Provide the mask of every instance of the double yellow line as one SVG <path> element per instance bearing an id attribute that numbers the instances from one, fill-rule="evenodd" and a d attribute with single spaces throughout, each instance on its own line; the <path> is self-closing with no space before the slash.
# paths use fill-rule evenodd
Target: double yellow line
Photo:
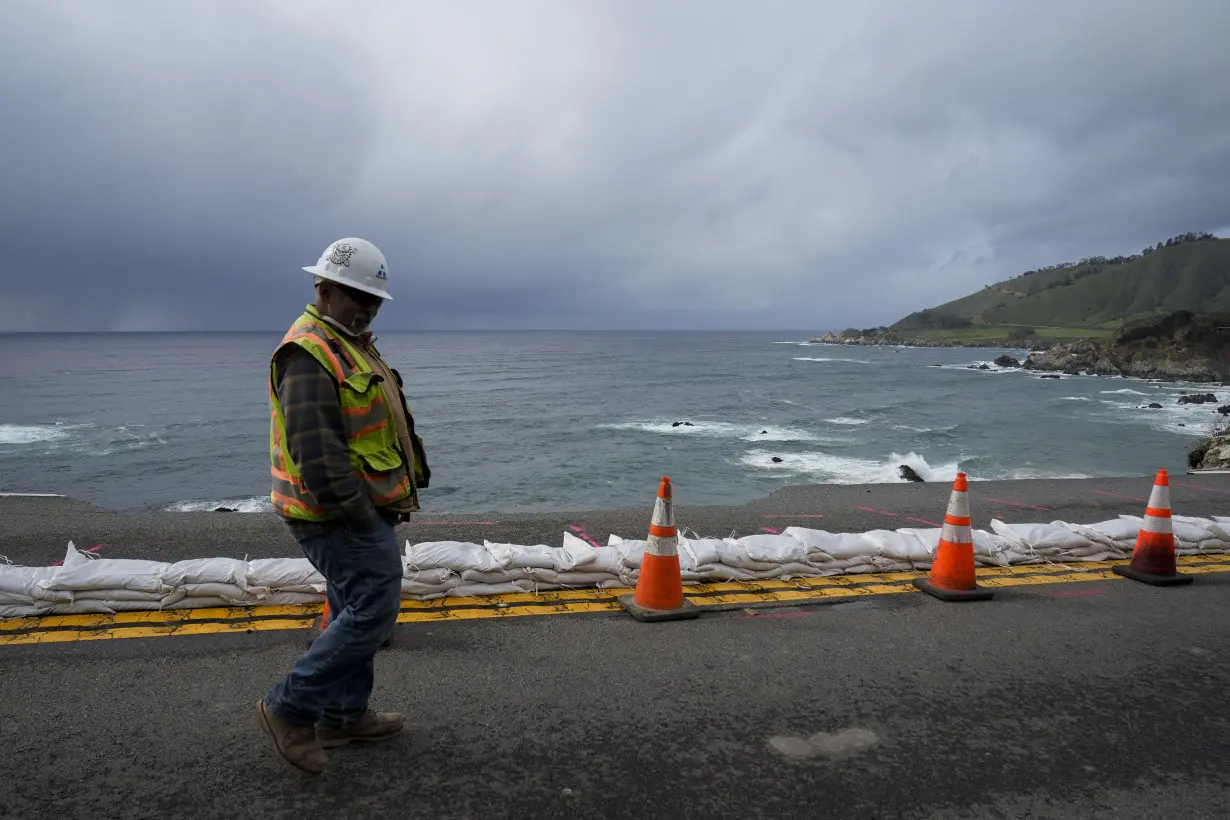
<path id="1" fill-rule="evenodd" d="M 151 637 L 308 629 L 314 626 L 322 606 L 305 605 L 128 612 L 111 615 L 76 615 L 0 620 L 0 646 Z M 718 583 L 685 587 L 686 597 L 695 604 L 712 609 L 818 603 L 876 595 L 918 592 L 910 581 L 922 575 L 916 571 L 768 581 Z M 618 597 L 631 589 L 583 590 L 444 599 L 424 602 L 404 600 L 398 623 L 409 623 L 619 610 Z M 1125 580 L 1110 570 L 1117 562 L 1046 564 L 977 570 L 979 586 L 994 588 L 1048 584 Z M 1230 572 L 1230 554 L 1179 558 L 1185 574 Z"/>

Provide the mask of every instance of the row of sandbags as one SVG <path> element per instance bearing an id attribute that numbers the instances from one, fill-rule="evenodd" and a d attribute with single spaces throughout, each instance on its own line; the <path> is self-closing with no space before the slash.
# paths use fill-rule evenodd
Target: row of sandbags
<path id="1" fill-rule="evenodd" d="M 305 604 L 322 602 L 326 582 L 305 557 L 244 560 L 215 558 L 173 562 L 98 558 L 79 551 L 70 542 L 62 567 L 0 566 L 0 617 L 232 606 Z M 405 545 L 402 597 L 419 600 L 570 589 L 631 587 L 636 583 L 646 541 L 611 536 L 606 546 L 594 546 L 566 532 L 560 547 L 443 541 Z M 941 532 L 938 528 L 839 533 L 792 526 L 781 533 L 722 538 L 679 537 L 679 556 L 684 583 L 786 579 L 861 573 L 929 569 Z M 990 530 L 973 530 L 975 561 L 981 566 L 1122 559 L 1130 557 L 1142 520 L 1137 516 L 1123 516 L 1087 526 L 1063 522 L 1010 524 L 993 519 Z M 1230 517 L 1198 518 L 1175 516 L 1173 520 L 1178 554 L 1230 553 Z"/>

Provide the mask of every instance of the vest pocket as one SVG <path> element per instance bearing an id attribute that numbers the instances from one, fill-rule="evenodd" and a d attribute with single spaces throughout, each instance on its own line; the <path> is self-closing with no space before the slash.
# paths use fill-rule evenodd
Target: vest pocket
<path id="1" fill-rule="evenodd" d="M 394 447 L 381 447 L 369 449 L 361 446 L 363 442 L 356 442 L 352 447 L 352 462 L 357 462 L 356 467 L 367 473 L 383 473 L 403 467 L 404 461 L 398 450 Z"/>
<path id="2" fill-rule="evenodd" d="M 381 377 L 372 371 L 356 372 L 341 383 L 341 387 L 346 388 L 360 394 L 364 394 L 370 389 L 373 384 L 377 384 L 381 381 Z"/>

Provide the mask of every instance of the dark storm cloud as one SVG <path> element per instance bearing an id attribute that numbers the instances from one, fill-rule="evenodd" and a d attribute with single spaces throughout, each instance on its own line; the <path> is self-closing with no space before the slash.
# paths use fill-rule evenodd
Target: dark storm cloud
<path id="1" fill-rule="evenodd" d="M 1100 0 L 833 4 L 708 2 L 657 4 L 537 2 L 474 5 L 256 1 L 238 4 L 8 2 L 0 5 L 0 235 L 4 252 L 0 329 L 281 329 L 311 294 L 302 271 L 332 239 L 355 234 L 375 241 L 389 257 L 396 300 L 381 318 L 386 327 L 827 327 L 877 324 L 1035 266 L 1096 253 L 1130 252 L 1180 231 L 1230 227 L 1230 49 L 1230 6 L 1220 0 Z"/>

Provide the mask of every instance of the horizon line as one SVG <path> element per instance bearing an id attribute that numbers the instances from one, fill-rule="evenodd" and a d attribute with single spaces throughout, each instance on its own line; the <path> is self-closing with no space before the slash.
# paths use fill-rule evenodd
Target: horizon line
<path id="1" fill-rule="evenodd" d="M 387 329 L 380 331 L 373 331 L 376 336 L 392 333 L 647 333 L 801 333 L 815 335 L 837 331 L 792 328 L 566 328 L 432 328 L 428 329 Z M 39 335 L 146 335 L 170 334 L 193 335 L 274 334 L 285 334 L 285 329 L 241 329 L 237 330 L 0 330 L 0 336 Z"/>

